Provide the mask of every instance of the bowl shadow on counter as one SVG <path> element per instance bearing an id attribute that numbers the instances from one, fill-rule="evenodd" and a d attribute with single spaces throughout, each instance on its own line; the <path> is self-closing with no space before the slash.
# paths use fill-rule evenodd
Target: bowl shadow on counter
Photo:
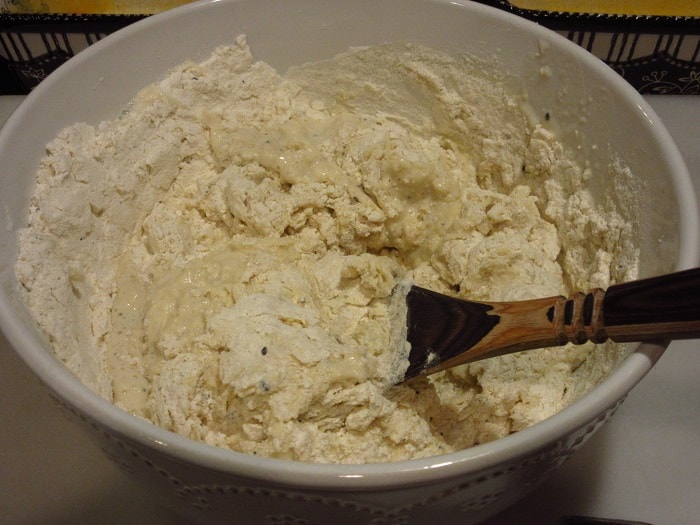
<path id="1" fill-rule="evenodd" d="M 609 422 L 601 428 L 574 454 L 558 469 L 552 472 L 545 481 L 521 500 L 497 515 L 485 521 L 482 525 L 565 525 L 562 517 L 579 513 L 580 509 L 591 508 L 597 496 L 596 488 L 601 480 L 605 468 L 608 463 L 607 459 L 612 447 L 607 445 L 612 438 Z M 624 410 L 624 402 L 619 409 Z"/>

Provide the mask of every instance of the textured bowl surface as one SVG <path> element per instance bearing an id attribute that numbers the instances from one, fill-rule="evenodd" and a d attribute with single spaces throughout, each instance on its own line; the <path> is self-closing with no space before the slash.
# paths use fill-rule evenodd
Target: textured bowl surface
<path id="1" fill-rule="evenodd" d="M 264 459 L 212 448 L 177 436 L 124 413 L 92 393 L 54 359 L 22 303 L 12 268 L 16 252 L 15 231 L 24 224 L 36 168 L 46 145 L 61 129 L 80 120 L 94 124 L 115 117 L 141 87 L 162 77 L 168 69 L 184 61 L 205 59 L 217 45 L 233 42 L 237 35 L 246 34 L 254 56 L 283 71 L 287 66 L 330 57 L 352 46 L 405 40 L 492 58 L 499 67 L 517 76 L 535 111 L 556 110 L 562 139 L 595 166 L 606 166 L 611 158 L 620 158 L 643 182 L 634 200 L 640 211 L 641 272 L 643 276 L 696 265 L 698 249 L 697 211 L 687 170 L 663 125 L 641 97 L 602 63 L 568 41 L 540 27 L 500 11 L 465 1 L 414 0 L 354 1 L 273 0 L 209 1 L 188 5 L 141 21 L 95 44 L 60 68 L 28 96 L 0 133 L 0 259 L 0 325 L 15 349 L 47 386 L 50 396 L 97 439 L 107 455 L 167 504 L 202 522 L 255 523 L 424 523 L 431 521 L 475 523 L 516 501 L 574 452 L 612 413 L 663 352 L 664 346 L 641 345 L 602 385 L 566 410 L 518 434 L 464 451 L 427 459 L 379 465 L 332 466 Z M 613 190 L 603 175 L 593 182 L 599 199 Z"/>

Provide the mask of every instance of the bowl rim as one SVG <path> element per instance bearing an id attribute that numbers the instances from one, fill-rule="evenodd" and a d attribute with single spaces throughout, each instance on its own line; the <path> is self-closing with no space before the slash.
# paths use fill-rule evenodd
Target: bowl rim
<path id="1" fill-rule="evenodd" d="M 335 490 L 350 490 L 389 487 L 396 488 L 429 483 L 483 471 L 546 449 L 572 432 L 589 424 L 617 403 L 653 366 L 669 344 L 642 344 L 611 373 L 600 385 L 564 410 L 526 429 L 491 442 L 443 455 L 397 462 L 362 464 L 324 464 L 260 457 L 215 447 L 180 436 L 126 413 L 92 391 L 45 349 L 40 338 L 15 321 L 14 307 L 4 291 L 0 291 L 0 327 L 13 348 L 30 368 L 55 395 L 111 432 L 164 454 L 219 472 L 301 488 L 321 488 Z M 608 66 L 572 42 L 536 23 L 490 6 L 468 1 L 423 0 L 427 3 L 443 4 L 474 11 L 557 42 L 609 81 L 611 89 L 622 91 L 647 119 L 652 133 L 661 145 L 674 174 L 673 182 L 677 201 L 683 218 L 680 222 L 677 270 L 697 266 L 699 260 L 698 207 L 689 173 L 680 153 L 667 130 L 653 110 L 639 93 Z M 140 20 L 98 41 L 49 75 L 18 107 L 0 131 L 0 143 L 6 142 L 33 100 L 50 92 L 53 85 L 68 75 L 86 59 L 112 43 L 206 7 L 221 3 L 239 3 L 241 0 L 200 0 Z"/>

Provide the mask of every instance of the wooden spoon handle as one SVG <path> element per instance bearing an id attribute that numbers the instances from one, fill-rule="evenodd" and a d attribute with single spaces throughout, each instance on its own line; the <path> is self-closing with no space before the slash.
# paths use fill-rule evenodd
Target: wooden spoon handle
<path id="1" fill-rule="evenodd" d="M 595 289 L 586 294 L 578 293 L 568 298 L 553 298 L 522 302 L 518 309 L 527 314 L 520 320 L 525 322 L 526 332 L 519 335 L 515 325 L 508 332 L 508 337 L 522 340 L 523 345 L 528 339 L 527 347 L 539 343 L 538 331 L 549 325 L 554 331 L 554 339 L 562 343 L 569 342 L 580 344 L 589 340 L 598 343 L 611 339 L 616 342 L 639 341 L 654 339 L 683 339 L 700 337 L 700 269 L 696 268 L 679 272 L 611 286 L 607 291 Z M 546 305 L 551 302 L 546 314 L 547 322 L 539 315 L 540 322 L 536 322 L 536 312 Z M 495 311 L 503 311 L 505 303 L 494 303 Z M 512 308 L 513 302 L 507 310 L 510 314 L 515 313 Z M 526 321 L 529 316 L 531 323 Z"/>
<path id="2" fill-rule="evenodd" d="M 600 329 L 613 341 L 641 341 L 649 338 L 682 339 L 700 337 L 700 269 L 696 268 L 675 273 L 612 286 L 604 294 L 602 312 L 603 325 Z"/>
<path id="3" fill-rule="evenodd" d="M 519 340 L 521 345 L 531 347 L 535 344 L 550 343 L 555 340 L 560 344 L 571 342 L 580 344 L 589 340 L 598 343 L 611 339 L 618 342 L 658 339 L 680 339 L 700 337 L 700 268 L 693 269 L 612 286 L 606 291 L 595 289 L 586 294 L 578 293 L 568 298 L 559 297 L 516 303 L 493 303 L 494 312 L 506 314 L 505 323 L 507 330 L 502 336 L 511 339 L 511 345 Z M 548 328 L 554 331 L 551 338 L 542 337 Z M 542 308 L 546 309 L 546 322 L 541 314 Z"/>

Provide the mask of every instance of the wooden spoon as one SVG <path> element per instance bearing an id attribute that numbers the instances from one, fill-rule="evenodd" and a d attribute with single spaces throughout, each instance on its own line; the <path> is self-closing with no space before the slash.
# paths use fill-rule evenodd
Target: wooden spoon
<path id="1" fill-rule="evenodd" d="M 469 362 L 524 350 L 563 345 L 568 342 L 579 344 L 589 341 L 600 343 L 608 339 L 619 342 L 700 338 L 700 268 L 611 286 L 608 290 L 594 289 L 587 293 L 577 293 L 568 298 L 561 296 L 514 302 L 477 302 L 454 298 L 412 285 L 406 297 L 407 312 L 407 340 L 410 344 L 409 365 L 404 377 L 405 381 Z"/>

